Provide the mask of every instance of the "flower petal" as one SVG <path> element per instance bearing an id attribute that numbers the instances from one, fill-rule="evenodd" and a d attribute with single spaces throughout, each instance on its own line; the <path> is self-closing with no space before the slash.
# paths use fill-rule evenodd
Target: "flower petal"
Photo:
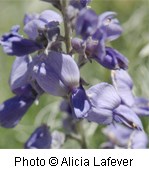
<path id="1" fill-rule="evenodd" d="M 143 149 L 147 148 L 148 142 L 148 137 L 144 131 L 135 131 L 134 135 L 133 133 L 132 135 L 131 144 L 131 148 L 134 149 Z"/>
<path id="2" fill-rule="evenodd" d="M 116 14 L 117 13 L 113 12 L 112 12 L 109 11 L 105 12 L 100 15 L 99 15 L 98 19 L 99 17 L 99 22 L 100 26 L 99 27 L 103 29 L 106 34 L 106 36 L 107 40 L 110 40 L 111 41 L 116 39 L 121 35 L 123 30 L 119 23 L 118 19 L 115 18 Z"/>
<path id="3" fill-rule="evenodd" d="M 108 142 L 112 143 L 114 147 L 129 148 L 133 149 L 146 148 L 148 143 L 148 139 L 147 136 L 144 131 L 142 131 L 135 129 L 127 128 L 129 127 L 116 123 L 113 126 L 113 124 L 108 126 L 105 128 L 103 130 L 104 135 L 109 139 Z"/>
<path id="4" fill-rule="evenodd" d="M 12 66 L 10 77 L 9 83 L 12 91 L 15 89 L 25 85 L 29 82 L 30 72 L 30 66 L 32 61 L 31 57 L 27 56 L 23 56 L 21 57 L 17 57 L 14 62 Z"/>
<path id="5" fill-rule="evenodd" d="M 112 85 L 102 82 L 104 83 L 102 83 L 95 85 L 87 90 L 87 95 L 89 98 L 91 102 L 92 106 L 96 107 L 96 106 L 100 108 L 113 110 L 114 108 L 118 107 L 118 106 L 121 102 L 121 100 L 115 89 Z"/>
<path id="6" fill-rule="evenodd" d="M 113 114 L 111 110 L 102 108 L 99 108 L 98 106 L 96 107 L 91 107 L 91 108 L 88 112 L 88 114 L 86 118 L 87 119 L 89 120 L 87 121 L 93 122 L 97 122 L 95 123 L 107 125 L 111 123 L 112 123 L 113 118 Z"/>
<path id="7" fill-rule="evenodd" d="M 98 18 L 96 14 L 93 10 L 89 9 L 82 9 L 79 14 L 76 22 L 76 32 L 77 34 L 82 36 L 85 39 L 94 34 L 97 28 L 98 20 Z"/>
<path id="8" fill-rule="evenodd" d="M 13 26 L 10 31 L 9 33 L 5 33 L 1 38 L 0 41 L 0 45 L 4 46 L 3 47 L 4 52 L 9 55 L 23 56 L 31 53 L 42 48 L 42 46 L 31 40 L 23 38 L 18 32 L 19 30 L 19 26 Z"/>
<path id="9" fill-rule="evenodd" d="M 135 100 L 133 105 L 132 108 L 135 113 L 140 116 L 149 116 L 149 100 L 145 98 L 139 97 L 135 97 L 134 100 Z"/>
<path id="10" fill-rule="evenodd" d="M 134 130 L 131 129 L 125 126 L 118 123 L 113 123 L 115 124 L 112 124 L 103 129 L 103 131 L 102 131 L 106 137 L 108 137 L 109 140 L 115 145 L 122 147 L 126 147 L 128 145 L 128 141 L 131 134 Z"/>
<path id="11" fill-rule="evenodd" d="M 40 30 L 45 28 L 46 23 L 41 20 L 37 19 L 35 19 L 30 21 L 24 26 L 24 31 L 28 36 L 30 39 L 35 40 L 36 40 L 36 39 L 39 35 L 39 28 Z"/>
<path id="12" fill-rule="evenodd" d="M 127 72 L 127 71 L 120 69 L 121 70 L 112 71 L 111 75 L 113 84 L 118 93 L 122 100 L 122 103 L 126 104 L 126 105 L 131 107 L 134 103 L 134 97 L 132 93 L 133 83 L 132 79 L 131 78 Z"/>
<path id="13" fill-rule="evenodd" d="M 37 65 L 35 65 L 33 70 L 35 78 L 36 79 L 38 83 L 44 91 L 56 96 L 65 96 L 74 88 L 78 87 L 79 85 L 80 77 L 80 73 L 77 65 L 71 56 L 63 54 L 56 52 L 52 51 L 47 55 L 49 56 L 43 56 L 43 60 L 38 60 L 37 58 Z"/>
<path id="14" fill-rule="evenodd" d="M 25 14 L 23 22 L 24 22 L 24 26 L 25 25 L 31 21 L 37 19 L 38 19 L 39 15 L 40 14 L 34 13 L 32 14 Z"/>
<path id="15" fill-rule="evenodd" d="M 72 92 L 70 99 L 71 106 L 74 114 L 76 117 L 77 118 L 85 118 L 87 115 L 87 113 L 91 107 L 90 103 L 84 89 L 81 87 L 76 89 Z"/>
<path id="16" fill-rule="evenodd" d="M 53 21 L 61 23 L 63 20 L 61 16 L 56 12 L 51 10 L 46 10 L 44 11 L 40 14 L 39 19 L 40 20 L 44 21 L 46 23 L 52 22 Z"/>
<path id="17" fill-rule="evenodd" d="M 109 69 L 118 69 L 122 68 L 123 69 L 127 69 L 128 67 L 128 59 L 123 55 L 116 50 L 110 47 L 106 47 L 105 52 L 105 54 L 104 58 L 99 58 L 98 60 L 100 64 Z"/>
<path id="18" fill-rule="evenodd" d="M 118 122 L 122 123 L 127 126 L 131 128 L 135 128 L 140 130 L 144 129 L 143 128 L 141 121 L 137 115 L 136 116 L 135 112 L 128 107 L 124 105 L 120 105 L 118 108 L 114 109 L 113 113 L 113 117 L 116 122 Z"/>
<path id="19" fill-rule="evenodd" d="M 92 87 L 87 90 L 87 95 L 89 98 L 91 104 L 91 108 L 88 113 L 88 116 L 86 117 L 89 121 L 93 121 L 102 124 L 109 124 L 112 122 L 113 118 L 113 111 L 121 102 L 121 100 L 113 86 L 107 83 L 101 83 Z"/>

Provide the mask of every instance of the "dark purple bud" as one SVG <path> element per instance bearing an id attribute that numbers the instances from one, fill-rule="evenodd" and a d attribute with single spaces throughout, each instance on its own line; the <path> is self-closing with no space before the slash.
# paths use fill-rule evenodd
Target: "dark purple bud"
<path id="1" fill-rule="evenodd" d="M 91 107 L 90 101 L 89 100 L 84 89 L 82 88 L 84 87 L 80 87 L 75 89 L 71 92 L 70 99 L 70 101 L 71 107 L 75 117 L 78 118 L 78 119 L 87 117 L 88 112 Z"/>
<path id="2" fill-rule="evenodd" d="M 128 59 L 116 50 L 110 47 L 106 47 L 105 51 L 105 55 L 103 59 L 102 57 L 101 59 L 100 54 L 98 58 L 96 58 L 96 62 L 97 60 L 100 64 L 109 69 L 121 69 L 119 68 L 123 69 L 127 69 L 128 67 Z"/>
<path id="3" fill-rule="evenodd" d="M 84 7 L 85 7 L 93 0 L 80 0 L 80 4 Z"/>
<path id="4" fill-rule="evenodd" d="M 104 12 L 103 14 L 99 15 L 98 20 L 99 20 L 98 24 L 99 22 L 99 29 L 102 29 L 106 35 L 106 39 L 111 41 L 116 39 L 121 35 L 123 30 L 122 29 L 122 28 L 119 23 L 118 19 L 115 18 L 116 14 L 115 12 Z"/>
<path id="5" fill-rule="evenodd" d="M 97 28 L 98 20 L 98 18 L 96 14 L 93 10 L 89 9 L 82 9 L 79 14 L 76 22 L 76 32 L 77 34 L 82 36 L 84 40 L 85 39 L 86 39 L 90 36 L 94 34 Z"/>
<path id="6" fill-rule="evenodd" d="M 122 103 L 126 105 L 131 107 L 134 103 L 134 97 L 132 93 L 133 83 L 133 82 L 127 71 L 126 71 L 122 69 L 118 70 L 116 70 L 112 71 L 111 75 L 112 81 L 113 84 L 118 93 L 122 100 Z"/>
<path id="7" fill-rule="evenodd" d="M 80 73 L 77 65 L 71 56 L 56 52 L 52 51 L 47 55 L 49 56 L 43 55 L 36 57 L 36 63 L 33 69 L 33 75 L 34 77 L 37 81 L 40 87 L 46 92 L 56 96 L 67 96 L 69 92 L 70 93 L 73 88 L 77 88 L 79 85 L 80 77 Z"/>
<path id="8" fill-rule="evenodd" d="M 71 7 L 72 5 L 73 7 L 78 9 L 81 10 L 81 9 L 86 7 L 91 1 L 92 0 L 71 0 L 70 3 Z"/>
<path id="9" fill-rule="evenodd" d="M 47 149 L 51 148 L 51 144 L 52 140 L 51 134 L 47 125 L 44 124 L 42 125 L 35 130 L 31 135 L 29 139 L 27 141 L 24 146 L 25 149 Z"/>
<path id="10" fill-rule="evenodd" d="M 123 124 L 130 128 L 135 129 L 137 129 L 142 130 L 143 128 L 141 121 L 134 111 L 130 108 L 124 105 L 122 105 L 118 106 L 115 110 L 114 108 L 113 114 L 113 117 L 115 121 Z"/>
<path id="11" fill-rule="evenodd" d="M 79 38 L 74 38 L 71 40 L 71 44 L 74 51 L 78 53 L 82 53 L 80 54 L 84 53 L 83 44 L 83 40 Z"/>
<path id="12" fill-rule="evenodd" d="M 91 108 L 89 112 L 88 111 L 88 115 L 86 118 L 90 121 L 92 121 L 101 124 L 108 124 L 112 123 L 113 119 L 113 110 L 119 106 L 121 102 L 121 100 L 116 91 L 114 87 L 111 85 L 107 83 L 101 83 L 92 87 L 87 90 L 87 95 L 89 99 L 91 104 Z"/>
<path id="13" fill-rule="evenodd" d="M 16 96 L 7 100 L 1 104 L 0 105 L 0 126 L 4 127 L 5 128 L 11 128 L 15 127 L 27 111 L 29 108 L 33 103 L 35 99 L 35 97 L 20 96 Z"/>

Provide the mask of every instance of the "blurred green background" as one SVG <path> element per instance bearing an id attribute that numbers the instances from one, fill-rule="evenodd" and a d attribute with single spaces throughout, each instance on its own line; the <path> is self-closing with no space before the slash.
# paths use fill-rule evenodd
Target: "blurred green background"
<path id="1" fill-rule="evenodd" d="M 118 50 L 123 54 L 129 59 L 129 71 L 134 81 L 134 93 L 139 96 L 143 96 L 149 98 L 149 1 L 147 0 L 92 0 L 91 7 L 99 14 L 105 11 L 113 11 L 117 12 L 118 16 L 117 16 L 124 30 L 123 34 L 120 38 L 110 44 Z M 53 97 L 49 95 L 45 94 L 40 99 L 39 105 L 33 105 L 26 114 L 21 121 L 15 128 L 11 129 L 6 129 L 0 128 L 0 148 L 23 148 L 24 143 L 35 128 L 42 122 L 48 122 L 50 125 L 52 130 L 61 128 L 61 121 L 63 114 L 56 112 L 59 111 L 59 102 L 61 99 L 57 97 Z M 25 13 L 37 13 L 43 10 L 52 8 L 48 3 L 42 2 L 38 0 L 0 0 L 0 35 L 6 32 L 8 32 L 11 27 L 12 26 L 17 24 L 21 25 L 21 29 L 20 33 L 23 34 L 23 23 L 22 21 Z M 2 52 L 2 48 L 0 48 L 0 103 L 9 98 L 13 96 L 9 88 L 8 82 L 11 66 L 15 57 L 8 56 Z M 96 62 L 92 62 L 94 63 L 85 65 L 81 71 L 82 76 L 92 85 L 104 81 L 111 83 L 110 75 L 110 71 L 97 64 Z M 104 139 L 104 137 L 101 131 L 102 126 L 97 127 L 95 124 L 90 124 L 90 126 L 87 126 L 84 131 L 87 138 L 88 148 L 97 148 Z M 144 117 L 146 118 L 142 118 L 145 130 L 149 136 L 149 117 Z M 75 143 L 69 141 L 65 144 L 64 148 L 80 148 Z"/>

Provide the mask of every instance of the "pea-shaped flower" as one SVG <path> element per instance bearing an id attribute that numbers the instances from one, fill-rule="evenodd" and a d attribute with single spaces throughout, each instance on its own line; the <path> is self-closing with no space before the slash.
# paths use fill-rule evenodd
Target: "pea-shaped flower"
<path id="1" fill-rule="evenodd" d="M 41 35 L 40 32 L 41 31 L 45 29 L 48 24 L 52 22 L 56 22 L 60 23 L 62 22 L 62 18 L 57 12 L 50 10 L 46 10 L 44 11 L 40 14 L 37 17 L 37 15 L 32 17 L 32 18 L 30 18 L 31 16 L 30 15 L 26 15 L 24 21 L 25 22 L 24 31 L 28 36 L 30 39 L 35 40 Z"/>
<path id="2" fill-rule="evenodd" d="M 13 26 L 10 31 L 9 33 L 5 33 L 0 39 L 0 45 L 2 45 L 3 49 L 6 54 L 11 55 L 21 56 L 29 54 L 41 49 L 42 47 L 42 45 L 30 39 L 23 38 L 18 32 L 19 30 L 19 26 Z"/>
<path id="3" fill-rule="evenodd" d="M 36 80 L 40 87 L 46 92 L 52 95 L 57 96 L 67 96 L 72 91 L 80 86 L 80 73 L 77 65 L 73 58 L 69 55 L 64 54 L 57 52 L 52 51 L 47 55 L 43 54 L 35 57 L 35 61 L 33 69 L 33 76 Z"/>
<path id="4" fill-rule="evenodd" d="M 79 115 L 89 120 L 87 121 L 95 122 L 100 124 L 104 124 L 106 125 L 114 122 L 115 121 L 123 124 L 130 128 L 136 128 L 141 130 L 143 129 L 142 124 L 139 118 L 132 109 L 131 109 L 124 105 L 121 105 L 121 99 L 117 92 L 113 86 L 107 83 L 101 83 L 94 86 L 93 86 L 86 91 L 86 96 L 84 95 L 79 95 L 79 97 L 74 100 L 79 99 L 76 101 L 76 105 L 72 105 L 74 106 L 78 106 L 76 107 L 76 113 Z M 78 113 L 77 109 L 80 109 Z"/>
<path id="5" fill-rule="evenodd" d="M 118 124 L 112 124 L 103 129 L 104 136 L 105 135 L 108 139 L 108 143 L 106 142 L 103 146 L 107 146 L 105 145 L 106 143 L 108 144 L 111 143 L 111 147 L 109 148 L 129 148 L 133 149 L 146 148 L 148 143 L 148 138 L 145 132 L 143 131 L 138 130 L 134 129 L 131 129 L 125 126 Z"/>
<path id="6" fill-rule="evenodd" d="M 113 122 L 113 110 L 119 106 L 121 102 L 121 100 L 119 96 L 113 86 L 107 83 L 100 83 L 90 88 L 86 91 L 87 95 L 89 98 L 91 104 L 91 108 L 88 112 L 88 114 L 86 118 L 90 121 L 92 121 L 101 124 L 109 124 Z"/>
<path id="7" fill-rule="evenodd" d="M 122 103 L 127 106 L 131 108 L 137 115 L 142 116 L 149 116 L 149 100 L 143 97 L 136 97 L 133 93 L 132 91 L 133 87 L 133 82 L 130 76 L 127 71 L 121 69 L 121 70 L 112 71 L 111 75 L 113 84 L 118 93 L 122 100 Z"/>

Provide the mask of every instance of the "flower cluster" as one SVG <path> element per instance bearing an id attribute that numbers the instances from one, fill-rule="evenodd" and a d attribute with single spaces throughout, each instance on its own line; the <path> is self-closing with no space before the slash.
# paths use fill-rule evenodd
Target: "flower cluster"
<path id="1" fill-rule="evenodd" d="M 128 67 L 128 60 L 125 56 L 115 49 L 107 45 L 107 43 L 117 39 L 121 35 L 123 31 L 115 12 L 107 12 L 97 15 L 92 9 L 87 7 L 91 0 L 54 0 L 43 0 L 50 3 L 61 12 L 60 13 L 50 10 L 46 10 L 38 14 L 26 14 L 23 21 L 25 25 L 23 29 L 26 34 L 26 38 L 19 34 L 19 25 L 13 26 L 10 31 L 1 36 L 0 40 L 0 44 L 6 54 L 16 57 L 12 66 L 9 82 L 10 88 L 15 96 L 0 104 L 0 127 L 11 128 L 16 126 L 33 103 L 37 100 L 45 93 L 55 96 L 60 96 L 63 100 L 59 109 L 68 115 L 63 120 L 63 126 L 66 137 L 58 132 L 50 132 L 49 127 L 45 124 L 41 124 L 33 133 L 24 146 L 26 148 L 54 148 L 53 141 L 57 141 L 55 147 L 58 148 L 63 144 L 68 137 L 75 139 L 81 143 L 83 139 L 77 136 L 77 126 L 82 120 L 93 123 L 108 125 L 104 130 L 104 134 L 109 137 L 109 142 L 103 145 L 104 148 L 114 148 L 117 146 L 125 148 L 146 148 L 148 140 L 144 131 L 142 123 L 139 116 L 149 116 L 149 111 L 148 100 L 144 98 L 136 97 L 132 93 L 133 82 L 127 71 Z M 91 62 L 93 60 L 111 71 L 112 84 L 102 82 L 88 88 L 85 87 L 86 83 L 83 79 L 80 73 L 80 69 L 87 63 Z M 61 24 L 64 24 L 64 34 L 63 32 Z"/>

